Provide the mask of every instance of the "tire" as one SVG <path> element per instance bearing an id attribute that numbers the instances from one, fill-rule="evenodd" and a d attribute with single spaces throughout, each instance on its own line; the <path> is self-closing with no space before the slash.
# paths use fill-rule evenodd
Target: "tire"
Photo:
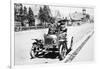
<path id="1" fill-rule="evenodd" d="M 67 51 L 67 49 L 65 45 L 64 44 L 60 44 L 59 53 L 59 59 L 60 61 L 64 59 L 65 59 Z"/>
<path id="2" fill-rule="evenodd" d="M 32 47 L 31 51 L 30 52 L 31 59 L 36 57 L 37 53 L 36 50 L 36 46 L 38 45 L 34 44 Z"/>
<path id="3" fill-rule="evenodd" d="M 30 53 L 31 59 L 35 58 L 34 51 L 33 53 L 32 49 Z"/>

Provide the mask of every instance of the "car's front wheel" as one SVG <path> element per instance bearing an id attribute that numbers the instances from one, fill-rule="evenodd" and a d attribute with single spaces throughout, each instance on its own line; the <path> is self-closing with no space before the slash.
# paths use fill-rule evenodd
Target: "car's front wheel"
<path id="1" fill-rule="evenodd" d="M 63 60 L 66 56 L 67 50 L 66 45 L 62 44 L 60 44 L 59 53 L 59 60 Z"/>
<path id="2" fill-rule="evenodd" d="M 36 57 L 37 53 L 36 48 L 37 45 L 35 43 L 32 47 L 31 51 L 30 52 L 31 59 Z"/>

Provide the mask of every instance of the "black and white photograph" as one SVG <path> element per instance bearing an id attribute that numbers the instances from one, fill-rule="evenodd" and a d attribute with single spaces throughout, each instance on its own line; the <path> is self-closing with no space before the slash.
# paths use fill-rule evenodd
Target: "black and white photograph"
<path id="1" fill-rule="evenodd" d="M 14 18 L 11 20 L 14 20 L 14 65 L 27 65 L 40 64 L 65 63 L 82 62 L 93 61 L 94 59 L 94 8 L 92 7 L 77 6 L 61 5 L 48 5 L 38 4 L 20 3 L 14 3 L 14 8 L 11 10 L 14 10 Z"/>

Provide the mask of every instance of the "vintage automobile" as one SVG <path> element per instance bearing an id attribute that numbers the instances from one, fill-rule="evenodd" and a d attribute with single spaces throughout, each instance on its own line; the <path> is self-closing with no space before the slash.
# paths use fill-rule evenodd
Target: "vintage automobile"
<path id="1" fill-rule="evenodd" d="M 48 34 L 44 34 L 44 39 L 31 39 L 33 40 L 32 47 L 30 53 L 31 58 L 39 57 L 40 54 L 44 55 L 50 52 L 54 52 L 58 53 L 58 56 L 59 60 L 63 60 L 66 56 L 71 50 L 72 45 L 68 50 L 67 43 L 67 37 L 66 39 L 67 34 L 67 30 L 63 32 L 59 29 L 53 30 L 55 29 L 51 30 L 49 28 Z M 72 44 L 73 40 L 72 42 L 71 40 L 71 46 Z"/>

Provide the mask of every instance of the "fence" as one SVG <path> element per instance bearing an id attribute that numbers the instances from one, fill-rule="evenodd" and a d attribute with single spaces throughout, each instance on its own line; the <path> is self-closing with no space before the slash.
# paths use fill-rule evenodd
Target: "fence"
<path id="1" fill-rule="evenodd" d="M 28 30 L 37 29 L 42 29 L 47 28 L 49 27 L 39 26 L 31 26 L 27 27 L 23 26 L 18 26 L 14 27 L 15 32 Z"/>

